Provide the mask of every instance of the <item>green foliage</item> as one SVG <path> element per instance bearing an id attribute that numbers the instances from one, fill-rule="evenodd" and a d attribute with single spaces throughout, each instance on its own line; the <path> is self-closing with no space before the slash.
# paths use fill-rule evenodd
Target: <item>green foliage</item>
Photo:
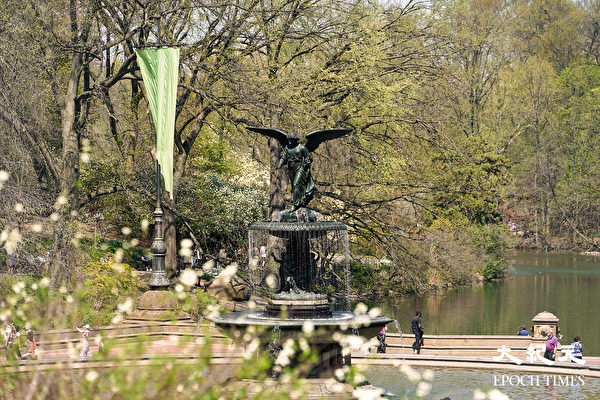
<path id="1" fill-rule="evenodd" d="M 186 298 L 182 305 L 182 310 L 186 312 L 196 321 L 207 314 L 207 307 L 210 305 L 215 306 L 219 306 L 219 299 L 210 295 L 201 290 L 196 290 L 186 297 Z"/>
<path id="2" fill-rule="evenodd" d="M 473 226 L 469 229 L 470 233 L 473 238 L 473 244 L 482 250 L 485 258 L 485 264 L 480 274 L 487 280 L 502 278 L 506 277 L 508 264 L 505 258 L 506 250 L 509 246 L 508 240 L 509 234 L 507 227 L 502 224 L 490 224 L 486 225 Z"/>
<path id="3" fill-rule="evenodd" d="M 257 326 L 239 338 L 241 346 L 238 353 L 233 353 L 235 360 L 224 369 L 219 361 L 216 366 L 212 359 L 212 345 L 221 339 L 212 335 L 213 330 L 206 324 L 201 324 L 192 335 L 180 337 L 179 346 L 199 346 L 199 352 L 193 356 L 194 368 L 190 368 L 189 359 L 178 354 L 159 355 L 147 351 L 155 344 L 155 331 L 137 335 L 134 342 L 110 335 L 111 329 L 104 331 L 102 326 L 96 324 L 92 329 L 103 336 L 104 347 L 93 354 L 92 365 L 81 374 L 75 374 L 79 360 L 74 363 L 68 358 L 53 359 L 52 352 L 41 352 L 45 368 L 36 372 L 41 379 L 33 379 L 26 370 L 16 371 L 11 363 L 1 367 L 0 392 L 6 393 L 10 390 L 17 397 L 23 397 L 26 393 L 43 391 L 54 398 L 69 399 L 99 399 L 126 396 L 131 399 L 166 398 L 176 393 L 178 399 L 276 399 L 301 398 L 312 389 L 303 377 L 310 372 L 319 355 L 309 343 L 313 334 L 320 338 L 325 332 L 313 331 L 307 327 L 297 339 L 280 342 L 278 334 L 271 338 L 270 331 Z M 52 342 L 54 351 L 67 351 L 68 345 L 54 342 L 57 338 L 70 340 L 79 336 L 76 332 L 47 331 L 49 321 L 58 326 L 71 324 L 67 310 L 80 308 L 80 293 L 61 288 L 55 297 L 48 297 L 50 279 L 19 281 L 8 298 L 14 305 L 8 308 L 6 303 L 1 304 L 0 315 L 11 320 L 24 313 L 28 304 L 35 303 L 46 309 L 42 319 L 31 320 L 41 348 L 45 350 L 46 340 Z M 345 368 L 339 379 L 358 385 L 365 379 L 355 370 Z M 358 338 L 351 334 L 338 336 L 337 340 L 347 352 Z M 185 301 L 204 302 L 206 297 L 182 291 L 177 295 Z M 281 346 L 274 358 L 267 348 L 269 341 L 274 346 Z M 272 378 L 273 373 L 278 374 L 278 378 Z M 101 368 L 108 364 L 111 368 Z M 257 384 L 262 388 L 256 391 Z"/>
<path id="4" fill-rule="evenodd" d="M 141 265 L 141 258 L 143 254 L 143 250 L 137 247 L 131 247 L 130 243 L 118 240 L 99 240 L 95 243 L 91 238 L 81 238 L 79 243 L 83 250 L 88 252 L 93 261 L 101 262 L 104 258 L 105 262 L 109 258 L 114 258 L 115 253 L 119 253 L 119 257 L 124 264 L 128 264 L 136 268 Z"/>
<path id="5" fill-rule="evenodd" d="M 232 149 L 224 139 L 211 132 L 204 135 L 199 138 L 199 142 L 196 144 L 197 150 L 195 157 L 191 160 L 190 167 L 200 173 L 209 173 L 223 175 L 232 175 L 237 169 L 237 167 Z"/>
<path id="6" fill-rule="evenodd" d="M 186 213 L 193 214 L 195 219 L 191 224 L 195 234 L 200 237 L 202 246 L 206 251 L 223 248 L 232 249 L 245 248 L 247 239 L 247 228 L 251 222 L 264 219 L 267 207 L 266 200 L 266 194 L 263 189 L 254 186 L 232 182 L 216 175 L 207 175 L 199 174 L 194 176 L 194 184 L 182 188 L 181 201 L 181 210 Z M 186 230 L 182 228 L 184 235 Z"/>
<path id="7" fill-rule="evenodd" d="M 437 186 L 432 194 L 432 207 L 430 211 L 434 218 L 444 217 L 458 223 L 483 224 L 498 221 L 500 217 L 498 207 L 500 189 L 507 179 L 508 164 L 506 158 L 492 151 L 480 152 L 485 143 L 474 140 L 468 144 L 469 153 L 450 157 L 448 155 L 440 156 L 437 163 L 438 169 L 434 178 Z"/>
<path id="8" fill-rule="evenodd" d="M 351 284 L 353 291 L 362 294 L 366 293 L 377 294 L 386 293 L 393 285 L 392 281 L 383 277 L 386 276 L 390 277 L 385 270 L 387 265 L 379 263 L 379 260 L 372 264 L 367 264 L 352 260 L 350 265 L 351 275 Z"/>
<path id="9" fill-rule="evenodd" d="M 90 262 L 82 267 L 82 285 L 81 290 L 77 292 L 79 306 L 71 316 L 71 322 L 76 324 L 83 323 L 98 325 L 106 325 L 110 323 L 120 301 L 127 299 L 135 299 L 140 293 L 140 282 L 135 274 L 135 270 L 127 264 L 113 262 L 110 258 L 105 262 Z"/>

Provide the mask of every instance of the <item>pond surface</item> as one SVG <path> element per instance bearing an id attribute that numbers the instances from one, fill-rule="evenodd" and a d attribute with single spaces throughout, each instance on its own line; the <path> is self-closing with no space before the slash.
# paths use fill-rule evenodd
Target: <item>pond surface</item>
<path id="1" fill-rule="evenodd" d="M 559 326 L 564 336 L 560 344 L 570 344 L 574 336 L 580 336 L 585 355 L 600 356 L 600 257 L 587 256 L 575 254 L 554 254 L 531 252 L 515 252 L 510 257 L 510 278 L 477 286 L 456 288 L 438 295 L 428 296 L 418 296 L 414 295 L 382 298 L 368 305 L 380 307 L 386 316 L 397 320 L 403 333 L 411 333 L 410 325 L 416 310 L 422 311 L 425 334 L 482 334 L 509 335 L 516 334 L 521 324 L 530 330 L 532 326 L 531 319 L 540 312 L 548 311 L 559 317 Z M 395 332 L 393 325 L 389 332 Z"/>
<path id="2" fill-rule="evenodd" d="M 496 389 L 507 395 L 512 399 L 542 400 L 567 399 L 571 400 L 600 399 L 600 379 L 565 375 L 539 374 L 511 371 L 500 371 L 430 368 L 429 373 L 433 372 L 433 379 L 429 381 L 432 385 L 431 392 L 424 399 L 438 400 L 448 397 L 452 400 L 474 399 L 474 391 L 478 389 L 483 391 Z M 388 392 L 393 394 L 392 399 L 414 399 L 416 395 L 417 383 L 410 381 L 405 373 L 398 368 L 389 366 L 370 366 L 363 373 L 368 381 L 373 385 L 384 389 Z M 426 369 L 420 368 L 413 369 L 423 377 Z M 503 376 L 505 383 L 502 385 Z"/>

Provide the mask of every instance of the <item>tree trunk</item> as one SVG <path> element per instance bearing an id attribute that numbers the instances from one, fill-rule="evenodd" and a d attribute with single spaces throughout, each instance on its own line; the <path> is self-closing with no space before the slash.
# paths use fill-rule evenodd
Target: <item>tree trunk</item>
<path id="1" fill-rule="evenodd" d="M 61 118 L 62 128 L 62 144 L 63 156 L 61 180 L 61 194 L 68 197 L 79 177 L 79 140 L 78 135 L 75 129 L 76 113 L 76 100 L 80 77 L 82 69 L 82 57 L 80 53 L 73 55 L 70 78 L 67 85 L 67 90 L 64 97 L 64 101 Z"/>

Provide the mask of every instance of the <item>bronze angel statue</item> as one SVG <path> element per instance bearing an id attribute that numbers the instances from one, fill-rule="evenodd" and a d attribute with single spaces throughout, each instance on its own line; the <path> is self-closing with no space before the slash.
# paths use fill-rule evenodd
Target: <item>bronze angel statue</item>
<path id="1" fill-rule="evenodd" d="M 287 164 L 292 196 L 293 211 L 306 206 L 313 199 L 315 188 L 315 183 L 311 173 L 311 166 L 312 160 L 311 153 L 315 151 L 322 142 L 341 137 L 351 132 L 353 129 L 330 129 L 314 131 L 306 135 L 306 144 L 302 144 L 298 135 L 294 133 L 287 133 L 277 129 L 256 127 L 248 127 L 249 130 L 277 139 L 283 148 L 280 161 L 277 168 L 281 168 L 285 164 Z"/>

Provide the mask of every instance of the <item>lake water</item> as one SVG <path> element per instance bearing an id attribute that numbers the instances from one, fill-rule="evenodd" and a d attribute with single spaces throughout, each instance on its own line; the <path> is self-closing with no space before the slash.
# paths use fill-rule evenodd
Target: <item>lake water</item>
<path id="1" fill-rule="evenodd" d="M 570 344 L 574 336 L 581 336 L 585 355 L 600 356 L 600 257 L 587 256 L 575 254 L 554 254 L 531 252 L 516 252 L 509 257 L 511 274 L 508 279 L 486 283 L 480 286 L 455 288 L 438 295 L 428 296 L 399 296 L 395 298 L 388 297 L 368 304 L 380 307 L 386 316 L 397 319 L 403 332 L 410 333 L 410 323 L 417 309 L 423 313 L 423 323 L 426 335 L 457 334 L 516 334 L 520 325 L 524 325 L 529 330 L 532 326 L 531 319 L 540 312 L 549 311 L 559 318 L 559 326 L 563 335 L 562 344 Z"/>
<path id="2" fill-rule="evenodd" d="M 432 386 L 429 394 L 424 399 L 438 400 L 448 397 L 453 400 L 473 399 L 475 390 L 483 391 L 496 389 L 507 395 L 512 399 L 519 400 L 525 399 L 530 400 L 595 400 L 600 398 L 600 379 L 564 375 L 536 374 L 520 372 L 459 369 L 450 369 L 430 368 L 429 373 L 433 372 L 433 379 L 428 381 Z M 415 399 L 418 384 L 410 381 L 405 373 L 401 372 L 399 368 L 388 366 L 370 366 L 363 373 L 367 380 L 373 385 L 384 389 L 393 395 L 391 399 Z M 423 377 L 426 370 L 422 368 L 413 369 Z M 507 376 L 506 383 L 502 385 L 502 376 Z M 513 385 L 508 384 L 508 379 L 513 379 Z"/>

